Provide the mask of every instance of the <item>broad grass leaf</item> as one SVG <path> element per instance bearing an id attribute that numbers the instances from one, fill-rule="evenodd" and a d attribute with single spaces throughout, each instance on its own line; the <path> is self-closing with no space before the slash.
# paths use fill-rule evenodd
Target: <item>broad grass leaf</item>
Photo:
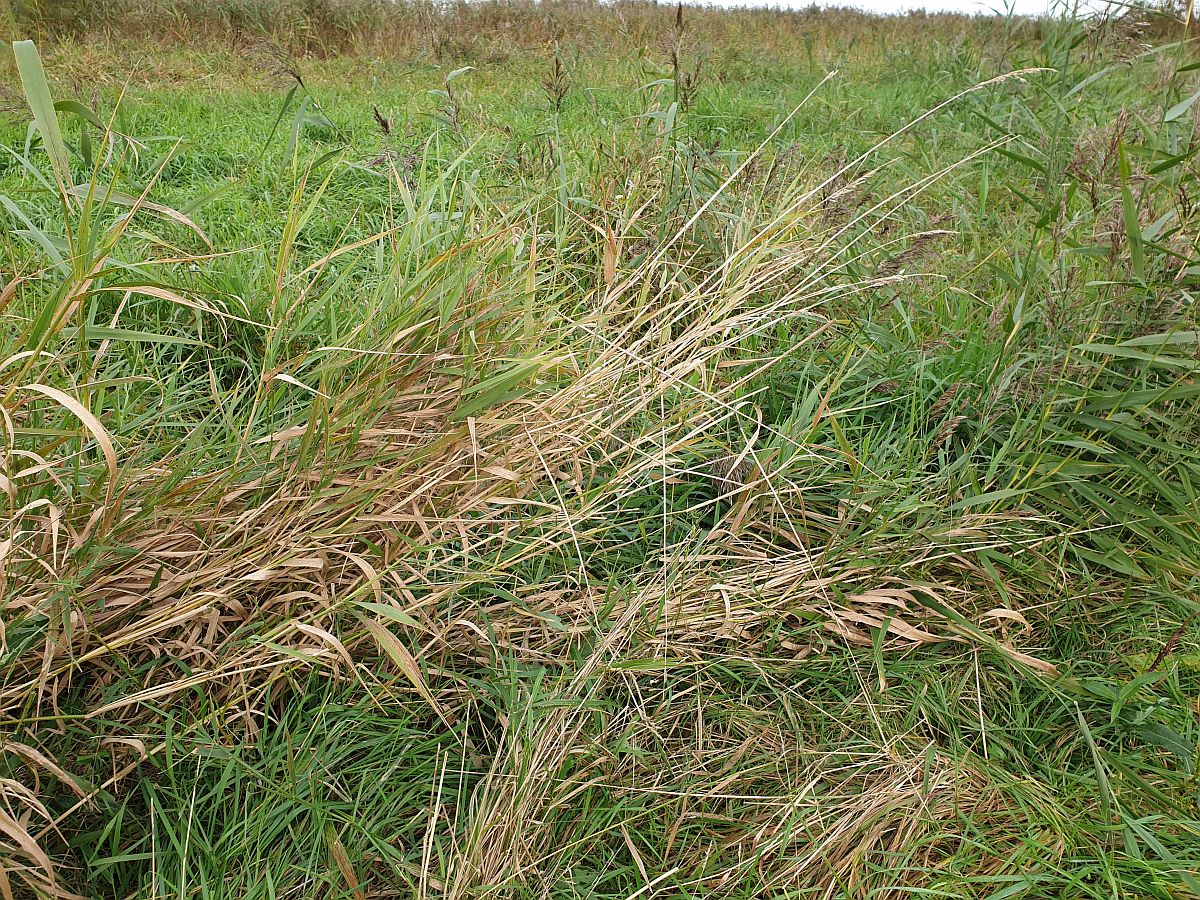
<path id="1" fill-rule="evenodd" d="M 96 185 L 90 188 L 81 185 L 70 189 L 69 194 L 83 200 L 91 190 L 98 196 L 103 196 L 105 200 L 120 206 L 128 207 L 135 211 L 145 209 L 184 226 L 197 234 L 209 249 L 213 249 L 213 245 L 205 233 L 191 218 L 179 211 L 165 205 L 156 203 L 116 190 L 104 185 Z"/>
<path id="2" fill-rule="evenodd" d="M 100 340 L 190 346 L 205 346 L 203 342 L 194 338 L 168 334 L 115 327 L 101 326 L 89 326 L 86 330 L 87 340 Z M 78 335 L 78 327 L 73 326 L 62 329 L 62 335 L 70 340 Z"/>
<path id="3" fill-rule="evenodd" d="M 69 155 L 62 136 L 54 105 L 41 59 L 34 42 L 29 39 L 13 42 L 13 49 L 26 99 L 34 118 L 34 122 L 41 137 L 60 189 L 64 193 L 72 189 L 73 183 L 69 165 Z"/>
<path id="4" fill-rule="evenodd" d="M 422 627 L 417 620 L 393 606 L 383 603 L 368 601 L 353 601 L 359 606 L 368 611 L 390 619 L 401 625 L 417 628 Z"/>
<path id="5" fill-rule="evenodd" d="M 525 393 L 518 385 L 538 372 L 544 364 L 540 359 L 520 361 L 474 385 L 463 390 L 464 397 L 470 397 L 451 416 L 452 421 L 459 422 L 482 411 L 509 401 Z"/>
<path id="6" fill-rule="evenodd" d="M 371 633 L 380 649 L 396 664 L 437 715 L 445 722 L 445 715 L 440 705 L 427 686 L 418 664 L 412 654 L 388 628 L 379 622 L 363 617 L 363 622 Z"/>
<path id="7" fill-rule="evenodd" d="M 1192 107 L 1200 97 L 1200 91 L 1197 91 L 1186 99 L 1170 107 L 1164 114 L 1163 121 L 1168 123 L 1173 122 L 1183 117 Z"/>

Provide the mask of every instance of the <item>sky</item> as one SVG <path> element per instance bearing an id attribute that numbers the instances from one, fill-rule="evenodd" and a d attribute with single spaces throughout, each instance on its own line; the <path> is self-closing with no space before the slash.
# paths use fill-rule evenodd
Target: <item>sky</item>
<path id="1" fill-rule="evenodd" d="M 833 0 L 817 0 L 821 6 L 848 6 L 881 13 L 900 13 L 917 8 L 922 8 L 929 12 L 940 11 L 951 11 L 972 13 L 1003 12 L 1009 10 L 1018 15 L 1035 15 L 1045 13 L 1053 2 L 1057 8 L 1061 6 L 1062 0 Z M 808 7 L 813 0 L 708 0 L 712 5 L 725 6 L 760 5 L 790 7 Z M 1078 6 L 1093 9 L 1103 9 L 1106 0 L 1078 0 Z M 1071 0 L 1071 5 L 1076 5 L 1076 0 Z"/>

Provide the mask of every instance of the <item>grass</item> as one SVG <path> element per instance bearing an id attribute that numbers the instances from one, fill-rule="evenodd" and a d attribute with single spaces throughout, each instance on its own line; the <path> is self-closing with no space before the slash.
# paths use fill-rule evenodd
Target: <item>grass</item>
<path id="1" fill-rule="evenodd" d="M 417 898 L 1186 897 L 1199 895 L 1200 531 L 1196 61 L 1184 23 L 1135 13 L 1098 23 L 674 9 L 637 5 L 487 3 L 449 8 L 248 4 L 12 5 L 6 69 L 9 103 L 0 158 L 0 507 L 0 896 Z"/>

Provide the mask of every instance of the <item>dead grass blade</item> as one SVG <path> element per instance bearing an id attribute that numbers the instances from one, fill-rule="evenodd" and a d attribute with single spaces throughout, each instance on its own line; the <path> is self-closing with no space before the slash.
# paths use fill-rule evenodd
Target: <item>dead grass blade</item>
<path id="1" fill-rule="evenodd" d="M 118 472 L 117 456 L 111 436 L 97 418 L 79 401 L 57 388 L 38 383 L 24 385 L 26 390 L 39 393 L 60 404 L 80 421 L 96 441 L 104 457 L 108 472 L 106 487 L 106 505 L 110 504 L 117 484 Z"/>

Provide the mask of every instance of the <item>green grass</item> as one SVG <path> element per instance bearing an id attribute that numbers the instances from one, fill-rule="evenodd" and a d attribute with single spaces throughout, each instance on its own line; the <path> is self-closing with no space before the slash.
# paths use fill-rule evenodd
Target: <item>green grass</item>
<path id="1" fill-rule="evenodd" d="M 1129 16 L 1103 24 L 705 11 L 496 2 L 434 10 L 316 1 L 287 14 L 261 4 L 12 8 L 13 37 L 37 36 L 45 86 L 26 44 L 2 64 L 11 97 L 0 170 L 0 896 L 457 898 L 1184 897 L 1200 896 L 1200 616 L 1200 424 L 1195 56 L 1183 24 Z"/>

